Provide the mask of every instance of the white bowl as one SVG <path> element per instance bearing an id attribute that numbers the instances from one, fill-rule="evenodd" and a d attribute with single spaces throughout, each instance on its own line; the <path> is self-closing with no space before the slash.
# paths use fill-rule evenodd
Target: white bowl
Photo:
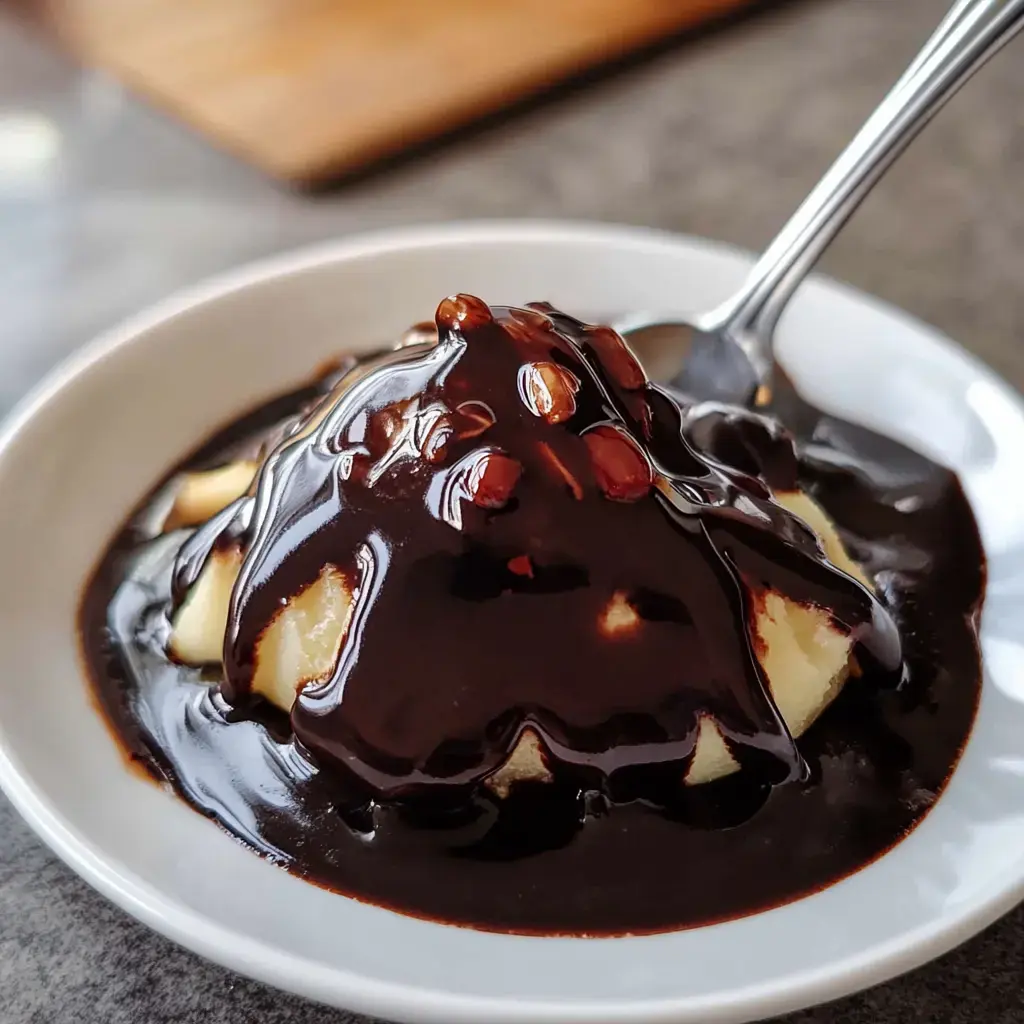
<path id="1" fill-rule="evenodd" d="M 128 771 L 88 692 L 77 657 L 75 606 L 91 564 L 131 506 L 179 456 L 220 423 L 305 376 L 325 356 L 388 339 L 410 323 L 430 316 L 440 297 L 460 289 L 499 303 L 546 299 L 582 316 L 634 309 L 691 310 L 712 307 L 742 278 L 746 257 L 699 241 L 620 227 L 495 223 L 395 232 L 352 240 L 259 264 L 189 291 L 94 342 L 49 378 L 10 420 L 0 440 L 0 641 L 5 660 L 0 685 L 0 784 L 40 836 L 77 872 L 131 914 L 191 949 L 240 972 L 315 999 L 396 1020 L 443 1022 L 700 1022 L 749 1020 L 836 997 L 902 972 L 966 939 L 1015 904 L 1024 894 L 1024 546 L 1024 407 L 1013 392 L 963 351 L 906 316 L 824 280 L 806 284 L 782 326 L 780 357 L 819 405 L 898 436 L 960 471 L 979 518 L 992 570 L 984 626 L 985 683 L 977 725 L 949 788 L 919 828 L 881 860 L 828 890 L 775 910 L 717 926 L 658 936 L 594 940 L 505 936 L 419 921 L 320 890 L 257 858 L 176 798 Z"/>

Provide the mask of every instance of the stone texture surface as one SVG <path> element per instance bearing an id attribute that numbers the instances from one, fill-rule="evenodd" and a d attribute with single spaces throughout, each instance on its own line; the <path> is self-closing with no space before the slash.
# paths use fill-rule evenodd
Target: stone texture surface
<path id="1" fill-rule="evenodd" d="M 284 192 L 143 105 L 102 75 L 82 72 L 0 10 L 0 411 L 4 411 L 53 364 L 104 326 L 176 288 L 236 262 L 302 243 L 385 225 L 485 216 L 560 216 L 650 224 L 757 248 L 766 242 L 896 76 L 942 14 L 947 0 L 806 0 L 787 4 L 689 45 L 680 45 L 615 74 L 316 197 Z M 1022 388 L 1024 375 L 1024 42 L 1017 42 L 958 96 L 880 187 L 823 261 L 825 271 L 894 302 L 951 334 Z M 40 845 L 0 797 L 0 1021 L 9 1022 L 352 1024 L 353 1019 L 235 977 L 158 938 L 95 895 Z M 794 1024 L 959 1024 L 1024 1022 L 1024 913 L 1020 909 L 959 950 L 895 983 L 791 1018 Z"/>

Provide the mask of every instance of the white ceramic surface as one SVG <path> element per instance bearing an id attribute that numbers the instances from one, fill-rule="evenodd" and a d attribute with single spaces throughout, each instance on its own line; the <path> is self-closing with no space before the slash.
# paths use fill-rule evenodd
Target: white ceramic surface
<path id="1" fill-rule="evenodd" d="M 584 316 L 640 308 L 691 310 L 712 306 L 740 279 L 746 258 L 703 242 L 620 227 L 498 222 L 368 236 L 256 265 L 176 297 L 98 340 L 53 375 L 11 418 L 0 440 L 0 784 L 39 834 L 80 874 L 129 912 L 172 938 L 229 967 L 313 998 L 391 1019 L 456 1024 L 742 1021 L 833 998 L 910 968 L 967 938 L 1024 897 L 1024 608 L 1024 407 L 1012 391 L 960 349 L 896 311 L 826 281 L 809 282 L 782 325 L 781 357 L 807 393 L 825 407 L 896 435 L 960 470 L 978 514 L 992 571 L 984 622 L 985 684 L 978 724 L 950 787 L 920 828 L 880 862 L 817 895 L 755 917 L 689 932 L 637 938 L 582 940 L 500 936 L 413 920 L 323 891 L 261 861 L 176 799 L 127 771 L 88 695 L 77 659 L 74 620 L 77 597 L 92 563 L 126 511 L 175 459 L 219 423 L 303 376 L 326 355 L 390 338 L 457 289 L 500 303 L 544 299 Z"/>

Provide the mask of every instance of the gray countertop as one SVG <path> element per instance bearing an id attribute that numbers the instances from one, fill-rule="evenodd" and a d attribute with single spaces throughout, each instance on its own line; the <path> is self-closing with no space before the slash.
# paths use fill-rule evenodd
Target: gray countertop
<path id="1" fill-rule="evenodd" d="M 50 367 L 95 332 L 173 289 L 240 261 L 315 240 L 386 225 L 485 216 L 559 216 L 650 224 L 757 248 L 767 241 L 936 24 L 948 0 L 807 0 L 786 5 L 692 45 L 682 46 L 426 154 L 314 198 L 284 191 L 149 109 L 102 75 L 83 72 L 0 10 L 0 412 L 5 411 Z M 1024 386 L 1024 42 L 1017 42 L 956 99 L 881 186 L 824 260 L 826 270 L 933 323 L 982 356 L 1019 388 Z M 101 899 L 43 848 L 0 797 L 0 1020 L 7 1022 L 251 1022 L 263 1024 L 343 1024 L 353 1019 L 230 975 L 149 932 Z M 895 983 L 791 1018 L 799 1023 L 1024 1022 L 1024 912 L 1020 909 L 959 950 Z"/>

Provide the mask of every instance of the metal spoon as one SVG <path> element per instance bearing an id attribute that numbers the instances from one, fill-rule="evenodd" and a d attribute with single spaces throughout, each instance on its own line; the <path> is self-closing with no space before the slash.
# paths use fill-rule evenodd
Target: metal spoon
<path id="1" fill-rule="evenodd" d="M 840 229 L 897 157 L 963 83 L 1024 26 L 1024 0 L 958 0 L 908 69 L 756 263 L 739 292 L 716 309 L 690 320 L 667 319 L 641 314 L 622 319 L 615 325 L 654 376 L 692 398 L 764 406 L 771 400 L 774 365 L 773 336 L 777 322 L 797 287 Z M 669 352 L 672 356 L 667 372 L 656 370 L 656 363 Z"/>

